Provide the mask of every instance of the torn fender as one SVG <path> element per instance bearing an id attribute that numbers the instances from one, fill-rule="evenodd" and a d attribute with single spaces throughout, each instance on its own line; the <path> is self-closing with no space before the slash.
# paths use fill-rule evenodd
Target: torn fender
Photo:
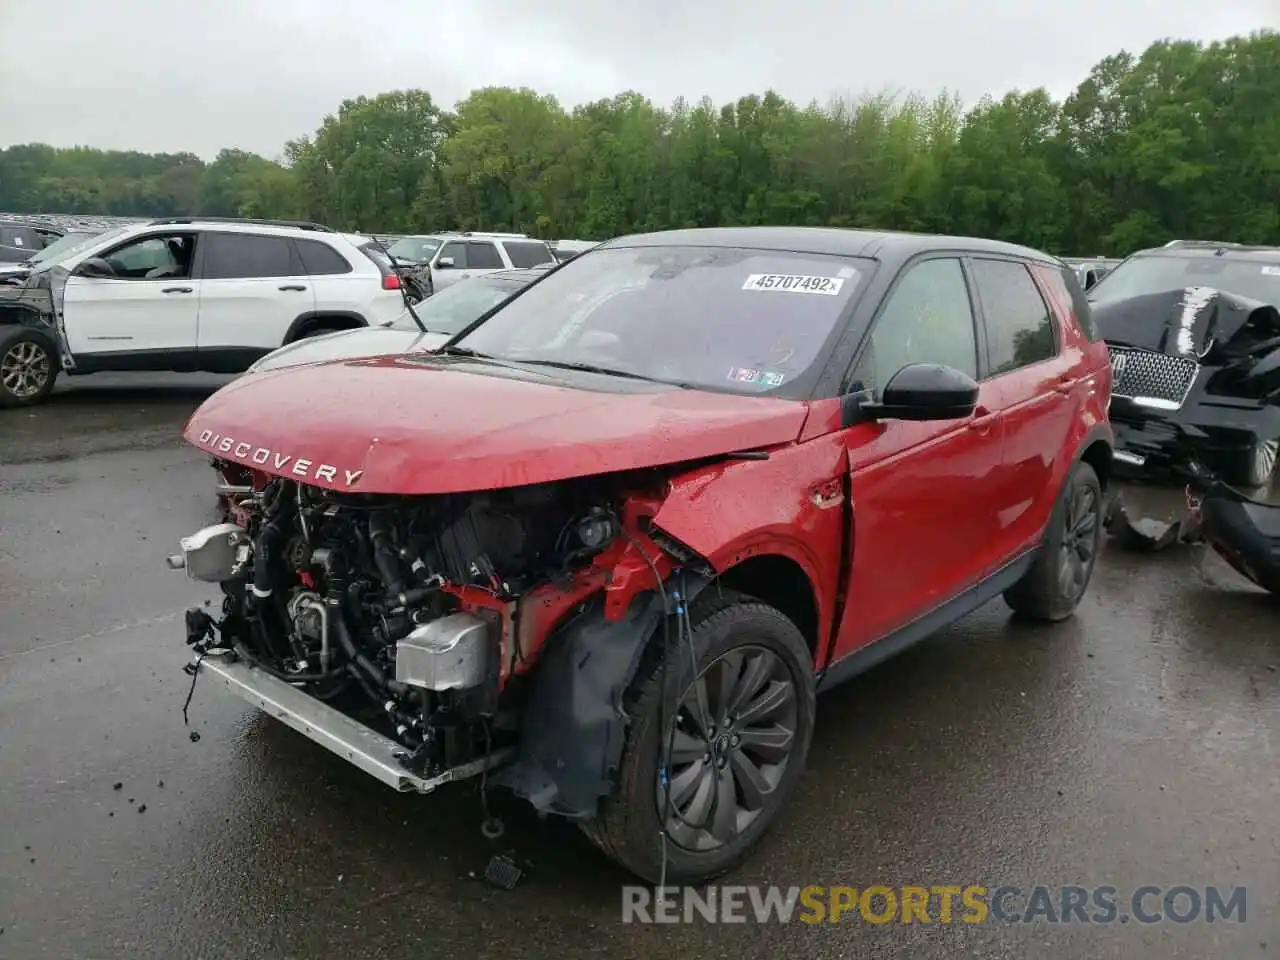
<path id="1" fill-rule="evenodd" d="M 522 710 L 520 739 L 515 760 L 489 778 L 530 802 L 539 811 L 577 821 L 595 818 L 600 798 L 612 791 L 624 744 L 629 719 L 623 700 L 634 679 L 649 641 L 657 636 L 664 616 L 663 597 L 654 591 L 636 598 L 624 619 L 607 620 L 599 599 L 550 637 L 529 680 L 530 688 Z M 685 571 L 676 574 L 690 601 L 710 582 L 708 578 Z"/>
<path id="2" fill-rule="evenodd" d="M 778 555 L 796 562 L 809 579 L 818 613 L 818 636 L 830 637 L 835 601 L 844 572 L 841 568 L 844 543 L 850 531 L 846 490 L 849 470 L 847 447 L 840 433 L 830 433 L 798 444 L 772 449 L 767 460 L 732 460 L 710 465 L 677 478 L 653 521 L 655 526 L 704 558 L 719 574 L 756 555 Z"/>

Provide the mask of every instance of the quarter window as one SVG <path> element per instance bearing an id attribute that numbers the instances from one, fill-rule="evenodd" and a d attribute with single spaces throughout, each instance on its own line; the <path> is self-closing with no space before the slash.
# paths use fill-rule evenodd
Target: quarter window
<path id="1" fill-rule="evenodd" d="M 209 279 L 279 278 L 305 275 L 304 268 L 293 252 L 292 245 L 287 237 L 249 235 L 219 232 L 205 233 L 206 250 L 203 277 Z"/>
<path id="2" fill-rule="evenodd" d="M 306 273 L 312 276 L 344 274 L 352 272 L 352 267 L 343 256 L 327 244 L 313 240 L 297 239 L 295 242 Z"/>
<path id="3" fill-rule="evenodd" d="M 912 363 L 940 363 L 977 378 L 977 347 L 973 312 L 963 271 L 958 259 L 944 258 L 924 261 L 908 268 L 892 292 L 874 327 L 869 344 L 858 365 L 854 388 L 871 390 L 878 400 L 886 384 L 903 367 Z"/>
<path id="4" fill-rule="evenodd" d="M 503 244 L 514 268 L 530 268 L 542 265 L 556 263 L 555 259 L 546 243 L 535 241 L 508 241 Z"/>
<path id="5" fill-rule="evenodd" d="M 1025 264 L 1014 261 L 980 259 L 973 261 L 973 274 L 986 322 L 989 375 L 995 376 L 1052 358 L 1056 353 L 1056 335 L 1048 308 Z"/>

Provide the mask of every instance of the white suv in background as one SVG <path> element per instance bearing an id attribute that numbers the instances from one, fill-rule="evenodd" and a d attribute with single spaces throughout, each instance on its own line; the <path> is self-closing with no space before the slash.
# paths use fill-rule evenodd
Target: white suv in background
<path id="1" fill-rule="evenodd" d="M 529 237 L 525 234 L 468 232 L 456 234 L 437 234 L 433 236 L 442 242 L 429 261 L 434 290 L 439 290 L 460 280 L 501 270 L 531 268 L 558 263 L 551 249 L 545 241 Z"/>
<path id="2" fill-rule="evenodd" d="M 115 228 L 43 270 L 33 272 L 22 287 L 6 288 L 0 303 L 0 405 L 34 402 L 47 394 L 59 369 L 71 375 L 110 370 L 162 370 L 237 373 L 276 348 L 305 337 L 390 322 L 405 312 L 399 277 L 372 240 L 309 223 L 198 218 L 169 218 Z"/>

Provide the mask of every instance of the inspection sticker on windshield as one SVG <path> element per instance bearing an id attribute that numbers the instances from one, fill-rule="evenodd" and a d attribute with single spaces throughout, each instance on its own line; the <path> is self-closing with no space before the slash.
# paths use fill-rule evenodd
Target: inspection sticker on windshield
<path id="1" fill-rule="evenodd" d="M 756 291 L 773 291 L 838 296 L 845 279 L 819 276 L 801 275 L 753 274 L 747 277 L 741 289 Z"/>
<path id="2" fill-rule="evenodd" d="M 751 368 L 731 368 L 728 379 L 733 382 L 758 384 L 764 387 L 774 387 L 779 386 L 785 381 L 785 374 L 779 372 L 767 371 Z"/>
<path id="3" fill-rule="evenodd" d="M 1265 265 L 1261 268 L 1261 272 L 1263 275 L 1274 276 L 1280 276 L 1280 266 Z"/>

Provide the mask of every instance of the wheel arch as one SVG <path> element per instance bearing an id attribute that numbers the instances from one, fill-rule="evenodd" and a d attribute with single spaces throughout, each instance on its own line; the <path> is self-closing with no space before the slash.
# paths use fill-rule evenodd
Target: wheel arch
<path id="1" fill-rule="evenodd" d="M 292 321 L 286 333 L 282 345 L 293 343 L 309 331 L 321 326 L 345 330 L 367 327 L 368 323 L 365 317 L 353 311 L 327 310 L 313 310 L 301 313 Z"/>

